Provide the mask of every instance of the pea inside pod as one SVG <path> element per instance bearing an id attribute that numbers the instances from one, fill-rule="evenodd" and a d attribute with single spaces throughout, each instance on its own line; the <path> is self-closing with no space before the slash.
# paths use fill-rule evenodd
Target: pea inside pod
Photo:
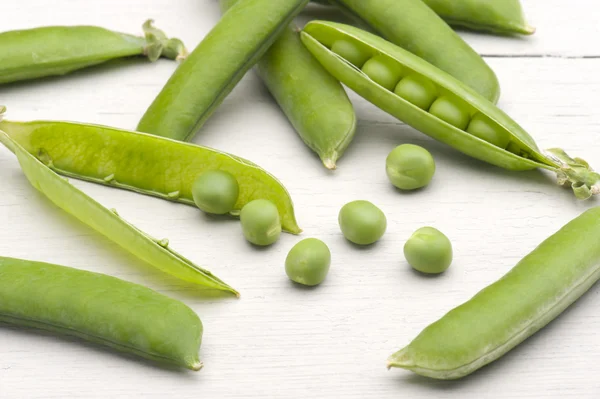
<path id="1" fill-rule="evenodd" d="M 600 192 L 600 175 L 594 172 L 584 160 L 570 157 L 560 149 L 553 149 L 542 152 L 529 134 L 505 113 L 472 89 L 446 73 L 411 53 L 373 34 L 348 25 L 313 20 L 303 29 L 302 40 L 309 50 L 334 77 L 366 99 L 380 108 L 420 131 L 472 157 L 509 170 L 520 171 L 538 168 L 550 170 L 556 173 L 560 184 L 569 184 L 578 198 L 585 199 Z M 340 40 L 356 43 L 356 48 L 363 49 L 367 55 L 366 65 L 373 59 L 386 61 L 379 65 L 395 65 L 386 71 L 398 81 L 394 89 L 390 90 L 389 85 L 382 85 L 378 76 L 359 68 L 332 50 L 333 46 Z M 411 90 L 396 90 L 406 77 L 411 77 Z M 410 94 L 414 92 L 428 93 L 423 96 Z M 428 109 L 422 105 L 431 102 Z M 421 101 L 420 97 L 426 97 L 427 101 Z"/>

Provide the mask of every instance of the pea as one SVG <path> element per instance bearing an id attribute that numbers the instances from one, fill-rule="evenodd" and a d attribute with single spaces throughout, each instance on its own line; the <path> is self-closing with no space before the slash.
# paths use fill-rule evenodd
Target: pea
<path id="1" fill-rule="evenodd" d="M 238 199 L 239 193 L 239 186 L 235 177 L 231 174 L 225 171 L 217 170 L 212 170 L 201 174 L 195 181 L 192 187 L 192 193 L 194 201 L 198 208 L 205 212 L 213 214 L 225 214 L 232 211 Z"/>
<path id="2" fill-rule="evenodd" d="M 510 137 L 508 133 L 498 125 L 496 124 L 490 119 L 481 113 L 477 113 L 472 118 L 466 131 L 471 134 L 500 148 L 506 149 L 510 141 Z"/>
<path id="3" fill-rule="evenodd" d="M 330 267 L 331 259 L 331 254 L 329 248 L 323 241 L 313 238 L 309 238 L 301 241 L 294 246 L 288 254 L 285 263 L 286 274 L 294 282 L 308 286 L 314 286 L 323 282 L 327 275 Z"/>
<path id="4" fill-rule="evenodd" d="M 359 45 L 357 42 L 342 39 L 334 42 L 330 50 L 360 69 L 370 57 L 370 53 Z"/>
<path id="5" fill-rule="evenodd" d="M 434 101 L 429 110 L 430 113 L 442 120 L 462 130 L 466 128 L 469 123 L 469 113 L 466 106 L 461 100 L 447 96 L 442 96 Z"/>
<path id="6" fill-rule="evenodd" d="M 408 262 L 414 269 L 423 273 L 432 274 L 438 274 L 444 272 L 451 264 L 453 255 L 452 246 L 448 238 L 438 230 L 432 227 L 424 227 L 417 230 L 404 245 L 404 254 Z"/>
<path id="7" fill-rule="evenodd" d="M 406 76 L 397 84 L 394 93 L 416 106 L 424 110 L 428 110 L 435 99 L 437 95 L 437 88 L 432 82 L 416 74 Z"/>
<path id="8" fill-rule="evenodd" d="M 398 63 L 382 55 L 378 55 L 368 60 L 363 66 L 362 70 L 370 79 L 388 90 L 393 90 L 398 82 L 401 78 L 402 70 Z"/>
<path id="9" fill-rule="evenodd" d="M 386 160 L 386 172 L 389 179 L 395 187 L 404 190 L 414 190 L 428 185 L 432 178 L 435 172 L 435 163 L 431 154 L 425 149 L 419 146 L 410 144 L 403 144 L 391 151 Z"/>
<path id="10" fill-rule="evenodd" d="M 358 245 L 369 245 L 374 243 L 380 239 L 386 231 L 387 221 L 384 213 L 372 203 L 364 200 L 359 200 L 348 203 L 341 208 L 338 219 L 341 230 L 346 239 Z"/>
<path id="11" fill-rule="evenodd" d="M 272 244 L 278 240 L 282 229 L 279 215 L 277 207 L 270 201 L 262 199 L 258 199 L 250 202 L 243 207 L 240 214 L 241 223 L 244 236 L 251 243 L 260 246 L 267 246 Z"/>

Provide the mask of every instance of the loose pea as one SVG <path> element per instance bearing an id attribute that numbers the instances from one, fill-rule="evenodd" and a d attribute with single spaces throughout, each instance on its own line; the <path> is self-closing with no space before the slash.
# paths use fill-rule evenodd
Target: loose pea
<path id="1" fill-rule="evenodd" d="M 331 254 L 329 248 L 323 241 L 313 238 L 309 238 L 301 241 L 294 246 L 288 254 L 285 263 L 286 274 L 294 282 L 308 286 L 314 286 L 322 283 L 325 279 L 329 270 L 331 259 Z"/>
<path id="2" fill-rule="evenodd" d="M 391 151 L 386 160 L 386 172 L 389 179 L 395 187 L 405 190 L 412 190 L 424 187 L 430 182 L 435 172 L 435 163 L 431 154 L 425 149 L 419 146 L 410 144 L 403 144 Z"/>
<path id="3" fill-rule="evenodd" d="M 369 201 L 359 200 L 348 203 L 341 208 L 338 219 L 341 230 L 345 238 L 354 243 L 360 245 L 369 245 L 374 243 L 380 239 L 386 231 L 387 221 L 384 213 Z"/>
<path id="4" fill-rule="evenodd" d="M 362 71 L 371 79 L 388 90 L 392 91 L 400 79 L 401 78 L 402 70 L 398 63 L 382 55 L 377 55 L 366 62 L 362 68 Z"/>
<path id="5" fill-rule="evenodd" d="M 428 110 L 435 99 L 437 95 L 437 90 L 434 84 L 430 81 L 418 75 L 414 74 L 405 77 L 397 84 L 394 93 L 416 106 L 424 110 Z"/>
<path id="6" fill-rule="evenodd" d="M 194 201 L 200 210 L 205 212 L 215 214 L 225 214 L 232 211 L 238 199 L 239 193 L 239 186 L 237 181 L 234 176 L 227 172 L 219 170 L 212 170 L 202 174 L 197 178 L 192 187 L 192 193 Z"/>
<path id="7" fill-rule="evenodd" d="M 404 247 L 404 253 L 408 262 L 414 269 L 423 273 L 432 274 L 438 274 L 443 272 L 451 265 L 453 254 L 451 243 L 447 237 L 437 229 L 430 227 L 424 227 L 417 230 L 406 243 Z"/>
<path id="8" fill-rule="evenodd" d="M 278 240 L 282 229 L 279 214 L 277 208 L 272 202 L 262 199 L 258 199 L 250 202 L 243 207 L 240 214 L 240 218 L 243 232 L 246 239 L 253 244 L 261 246 L 267 246 L 272 244 Z"/>
<path id="9" fill-rule="evenodd" d="M 370 57 L 370 53 L 366 50 L 361 47 L 358 43 L 353 41 L 341 39 L 334 42 L 331 48 L 331 51 L 337 54 L 344 59 L 351 63 L 356 67 L 361 68 Z"/>
<path id="10" fill-rule="evenodd" d="M 487 117 L 481 113 L 477 113 L 472 118 L 467 129 L 467 132 L 504 150 L 508 145 L 510 140 L 509 134 L 498 125 L 496 124 Z"/>
<path id="11" fill-rule="evenodd" d="M 430 113 L 448 123 L 464 131 L 469 123 L 469 114 L 466 106 L 459 99 L 446 96 L 441 96 L 433 102 L 429 110 Z"/>

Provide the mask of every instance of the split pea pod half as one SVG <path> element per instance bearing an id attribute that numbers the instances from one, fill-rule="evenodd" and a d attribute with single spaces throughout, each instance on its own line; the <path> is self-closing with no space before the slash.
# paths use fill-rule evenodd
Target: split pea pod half
<path id="1" fill-rule="evenodd" d="M 336 169 L 336 163 L 353 139 L 356 127 L 356 118 L 353 107 L 342 85 L 320 65 L 302 44 L 297 28 L 292 23 L 281 35 L 257 63 L 256 71 L 299 135 L 309 148 L 318 154 L 324 165 L 329 169 Z M 227 10 L 239 0 L 219 0 L 222 10 Z"/>
<path id="2" fill-rule="evenodd" d="M 302 232 L 296 221 L 292 201 L 285 187 L 273 176 L 258 166 L 247 160 L 209 148 L 146 134 L 122 130 L 104 126 L 76 123 L 49 121 L 19 122 L 5 120 L 0 122 L 0 129 L 23 148 L 45 165 L 59 174 L 108 186 L 132 191 L 194 206 L 193 187 L 195 180 L 204 172 L 216 170 L 227 172 L 235 178 L 239 186 L 239 195 L 232 214 L 238 215 L 244 205 L 256 199 L 267 199 L 277 206 L 284 230 L 296 234 Z"/>
<path id="3" fill-rule="evenodd" d="M 589 210 L 570 222 L 541 244 L 498 281 L 480 291 L 470 300 L 449 312 L 439 320 L 425 328 L 408 346 L 392 355 L 388 360 L 388 367 L 398 367 L 407 369 L 424 376 L 439 379 L 454 379 L 463 377 L 499 358 L 549 323 L 587 291 L 600 277 L 600 206 Z"/>
<path id="4" fill-rule="evenodd" d="M 198 266 L 171 249 L 167 239 L 156 240 L 127 222 L 118 215 L 115 210 L 109 210 L 72 185 L 64 178 L 58 175 L 31 154 L 4 132 L 0 128 L 0 142 L 16 155 L 24 173 L 30 183 L 56 205 L 79 220 L 118 244 L 123 248 L 160 270 L 182 280 L 212 289 L 227 291 L 237 295 L 237 291 L 215 276 L 210 272 Z"/>
<path id="5" fill-rule="evenodd" d="M 186 57 L 187 52 L 182 42 L 178 39 L 169 39 L 163 32 L 152 25 L 152 19 L 143 24 L 144 37 L 111 31 L 100 27 L 90 26 L 55 26 L 11 31 L 0 33 L 0 84 L 56 75 L 63 75 L 73 71 L 102 63 L 119 58 L 143 55 L 154 61 L 161 57 L 181 60 Z"/>
<path id="6" fill-rule="evenodd" d="M 426 4 L 451 25 L 464 27 L 475 30 L 488 31 L 495 33 L 506 34 L 520 34 L 529 35 L 535 33 L 535 28 L 531 27 L 527 22 L 521 5 L 520 0 L 503 0 L 499 1 L 479 0 L 423 0 Z"/>
<path id="7" fill-rule="evenodd" d="M 0 257 L 0 322 L 25 327 L 32 327 L 75 337 L 148 359 L 194 370 L 199 370 L 203 367 L 198 357 L 203 329 L 200 319 L 190 308 L 181 302 L 170 298 L 145 287 L 102 274 L 45 263 L 10 258 Z"/>
<path id="8" fill-rule="evenodd" d="M 143 116 L 136 130 L 183 141 L 190 141 L 196 133 L 250 68 L 251 69 L 293 19 L 305 6 L 309 0 L 240 0 L 231 7 L 171 77 Z"/>
<path id="9" fill-rule="evenodd" d="M 329 0 L 355 18 L 365 23 L 389 41 L 420 57 L 456 78 L 472 88 L 490 101 L 496 103 L 500 95 L 500 88 L 498 80 L 494 72 L 476 52 L 434 12 L 420 0 Z M 354 66 L 362 68 L 366 58 L 358 58 Z M 344 43 L 338 43 L 334 51 L 339 47 L 343 48 Z"/>
<path id="10" fill-rule="evenodd" d="M 600 175 L 592 170 L 586 161 L 579 158 L 570 158 L 561 148 L 541 152 L 532 137 L 506 114 L 467 85 L 411 53 L 377 36 L 351 26 L 321 21 L 312 21 L 304 28 L 301 38 L 309 50 L 335 78 L 378 107 L 418 130 L 472 157 L 512 171 L 520 171 L 541 168 L 556 172 L 559 185 L 570 185 L 578 198 L 585 199 L 600 192 Z M 367 60 L 361 69 L 348 59 L 347 53 L 354 58 L 358 55 Z M 343 52 L 334 52 L 341 41 L 347 49 Z"/>

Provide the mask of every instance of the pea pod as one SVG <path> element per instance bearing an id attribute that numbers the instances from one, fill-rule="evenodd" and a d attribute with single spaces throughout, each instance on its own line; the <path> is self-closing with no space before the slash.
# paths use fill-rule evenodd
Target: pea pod
<path id="1" fill-rule="evenodd" d="M 500 88 L 498 80 L 494 72 L 476 52 L 434 12 L 420 0 L 329 0 L 334 4 L 359 21 L 365 23 L 389 41 L 422 58 L 471 87 L 492 102 L 496 103 L 500 95 Z"/>
<path id="2" fill-rule="evenodd" d="M 494 33 L 509 34 L 515 33 L 529 35 L 535 33 L 535 28 L 531 27 L 526 21 L 521 4 L 519 0 L 504 0 L 500 1 L 478 0 L 423 0 L 426 4 L 451 25 L 464 27 L 475 30 L 489 31 Z"/>
<path id="3" fill-rule="evenodd" d="M 145 134 L 96 125 L 51 121 L 17 122 L 5 120 L 0 122 L 0 128 L 22 147 L 51 169 L 60 174 L 100 184 L 132 191 L 194 206 L 192 190 L 195 179 L 204 172 L 211 170 L 223 170 L 234 176 L 239 184 L 239 196 L 233 212 L 236 216 L 245 204 L 255 199 L 268 199 L 277 206 L 284 229 L 295 234 L 302 232 L 296 222 L 293 206 L 289 194 L 282 184 L 266 171 L 247 160 L 208 148 Z"/>
<path id="4" fill-rule="evenodd" d="M 520 171 L 541 168 L 555 172 L 561 185 L 570 185 L 578 198 L 585 199 L 600 192 L 600 174 L 593 172 L 585 160 L 570 157 L 559 148 L 541 152 L 532 137 L 506 114 L 471 88 L 415 55 L 375 35 L 347 25 L 318 21 L 312 21 L 303 29 L 302 38 L 305 45 L 330 73 L 344 84 L 375 105 L 418 130 L 472 157 L 509 170 Z M 358 68 L 342 56 L 330 50 L 340 41 L 353 46 L 369 60 L 365 65 L 372 64 L 367 72 Z M 383 86 L 389 80 L 393 81 L 392 88 Z"/>
<path id="5" fill-rule="evenodd" d="M 0 257 L 0 322 L 26 327 L 31 327 L 76 337 L 101 345 L 156 361 L 196 370 L 203 366 L 198 357 L 203 328 L 199 317 L 183 303 L 160 294 L 145 287 L 105 275 L 46 263 Z"/>
<path id="6" fill-rule="evenodd" d="M 63 75 L 73 71 L 106 62 L 112 59 L 143 55 L 155 62 L 161 56 L 173 59 L 183 59 L 188 54 L 180 39 L 168 39 L 164 33 L 152 26 L 152 19 L 143 24 L 145 36 L 141 37 L 112 31 L 100 27 L 90 26 L 55 26 L 11 31 L 0 33 L 0 84 L 56 75 Z"/>
<path id="7" fill-rule="evenodd" d="M 229 9 L 217 24 L 175 72 L 143 116 L 136 130 L 184 141 L 189 141 L 247 72 L 255 64 L 298 13 L 302 10 L 309 0 L 241 0 Z"/>
<path id="8" fill-rule="evenodd" d="M 440 319 L 426 328 L 405 348 L 392 355 L 388 361 L 388 367 L 400 367 L 428 377 L 440 379 L 454 379 L 463 377 L 499 358 L 549 323 L 587 291 L 600 277 L 600 206 L 589 210 L 567 224 L 519 262 L 511 271 L 496 282 L 482 290 L 467 302 L 452 310 Z"/>
<path id="9" fill-rule="evenodd" d="M 281 35 L 258 62 L 256 71 L 307 146 L 317 153 L 325 166 L 330 169 L 335 169 L 336 162 L 353 139 L 356 127 L 356 119 L 353 107 L 345 91 L 339 82 L 326 71 L 303 46 L 295 26 L 291 25 Z M 221 10 L 227 10 L 239 0 L 220 0 Z"/>
<path id="10" fill-rule="evenodd" d="M 0 142 L 16 155 L 23 171 L 30 183 L 56 205 L 138 257 L 160 270 L 183 280 L 213 289 L 228 291 L 237 295 L 237 291 L 206 270 L 201 268 L 169 248 L 167 239 L 156 240 L 127 222 L 114 211 L 109 210 L 72 185 L 65 179 L 58 175 L 32 155 L 27 152 L 23 147 L 0 129 Z"/>

